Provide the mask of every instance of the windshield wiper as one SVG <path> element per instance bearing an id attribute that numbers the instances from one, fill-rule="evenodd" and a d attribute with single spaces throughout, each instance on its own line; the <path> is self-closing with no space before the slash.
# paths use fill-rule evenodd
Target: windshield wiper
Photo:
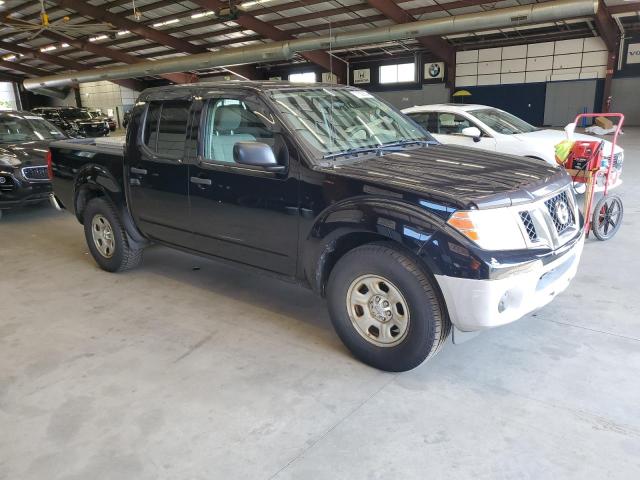
<path id="1" fill-rule="evenodd" d="M 324 155 L 322 159 L 330 159 L 342 156 L 348 156 L 357 155 L 363 153 L 375 153 L 379 155 L 386 151 L 392 151 L 401 150 L 407 147 L 415 145 L 428 145 L 437 144 L 437 142 L 426 140 L 402 140 L 400 141 L 364 147 L 354 147 L 337 152 Z"/>

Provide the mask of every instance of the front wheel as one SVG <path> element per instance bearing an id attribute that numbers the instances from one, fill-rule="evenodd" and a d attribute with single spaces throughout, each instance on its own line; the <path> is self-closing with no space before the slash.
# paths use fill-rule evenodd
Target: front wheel
<path id="1" fill-rule="evenodd" d="M 117 272 L 133 268 L 139 264 L 142 258 L 143 249 L 136 246 L 130 239 L 113 205 L 104 198 L 93 198 L 88 204 L 85 210 L 83 221 L 87 244 L 94 259 L 102 269 L 111 272 Z"/>
<path id="2" fill-rule="evenodd" d="M 410 370 L 437 353 L 449 335 L 450 323 L 442 303 L 430 278 L 412 257 L 391 245 L 383 244 L 369 244 L 357 248 L 344 255 L 331 272 L 327 290 L 328 303 L 333 326 L 343 342 L 358 359 L 378 369 L 396 372 Z"/>
<path id="3" fill-rule="evenodd" d="M 603 241 L 612 238 L 617 232 L 621 225 L 624 211 L 621 198 L 617 195 L 609 195 L 601 198 L 597 203 L 594 209 L 591 226 L 594 234 L 599 240 Z"/>

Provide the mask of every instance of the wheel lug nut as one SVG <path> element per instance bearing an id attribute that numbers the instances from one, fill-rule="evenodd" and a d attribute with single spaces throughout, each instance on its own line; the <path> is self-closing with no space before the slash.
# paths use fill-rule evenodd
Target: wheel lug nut
<path id="1" fill-rule="evenodd" d="M 389 306 L 389 302 L 388 301 L 384 301 L 383 303 L 383 307 L 387 307 Z"/>

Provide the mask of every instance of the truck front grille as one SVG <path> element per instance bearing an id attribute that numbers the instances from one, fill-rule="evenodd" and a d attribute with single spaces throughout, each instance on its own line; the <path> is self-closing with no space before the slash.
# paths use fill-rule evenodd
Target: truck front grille
<path id="1" fill-rule="evenodd" d="M 557 248 L 563 245 L 577 234 L 580 228 L 580 216 L 573 193 L 570 188 L 566 188 L 546 199 L 527 204 L 526 210 L 516 210 L 518 217 L 521 232 L 529 248 L 542 248 L 546 246 L 552 248 Z"/>
<path id="2" fill-rule="evenodd" d="M 28 180 L 33 181 L 48 181 L 49 179 L 48 172 L 48 168 L 45 166 L 37 166 L 35 167 L 26 167 L 22 169 L 23 176 Z"/>
<path id="3" fill-rule="evenodd" d="M 572 205 L 569 201 L 566 190 L 544 202 L 558 234 L 562 234 L 566 230 L 575 225 L 575 220 L 573 212 Z"/>

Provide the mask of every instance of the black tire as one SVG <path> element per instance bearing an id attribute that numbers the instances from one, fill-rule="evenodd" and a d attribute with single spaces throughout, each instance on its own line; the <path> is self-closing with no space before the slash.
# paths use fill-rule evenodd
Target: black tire
<path id="1" fill-rule="evenodd" d="M 342 257 L 332 270 L 327 287 L 328 306 L 333 325 L 338 335 L 355 357 L 367 364 L 382 370 L 394 372 L 406 371 L 414 368 L 438 352 L 448 337 L 451 327 L 445 308 L 430 277 L 410 254 L 401 251 L 391 244 L 381 244 L 375 243 L 358 247 L 350 251 Z M 368 340 L 351 318 L 357 311 L 350 312 L 348 305 L 351 291 L 360 279 L 371 275 L 389 281 L 400 293 L 408 308 L 408 326 L 397 344 L 381 346 L 371 343 L 377 340 L 367 332 Z M 376 326 L 373 331 L 375 336 Z"/>
<path id="2" fill-rule="evenodd" d="M 135 245 L 128 235 L 119 216 L 111 203 L 107 200 L 103 198 L 94 198 L 87 205 L 84 213 L 83 220 L 86 241 L 92 255 L 97 264 L 104 270 L 111 272 L 118 272 L 130 269 L 136 267 L 142 260 L 143 249 Z M 99 249 L 97 243 L 94 239 L 92 228 L 93 220 L 101 217 L 108 222 L 112 233 L 113 243 L 113 249 L 109 252 L 111 256 L 105 256 Z"/>
<path id="3" fill-rule="evenodd" d="M 604 241 L 613 237 L 621 227 L 624 210 L 621 198 L 617 195 L 608 195 L 603 197 L 597 202 L 592 214 L 592 218 L 591 227 L 594 234 L 598 240 Z"/>

